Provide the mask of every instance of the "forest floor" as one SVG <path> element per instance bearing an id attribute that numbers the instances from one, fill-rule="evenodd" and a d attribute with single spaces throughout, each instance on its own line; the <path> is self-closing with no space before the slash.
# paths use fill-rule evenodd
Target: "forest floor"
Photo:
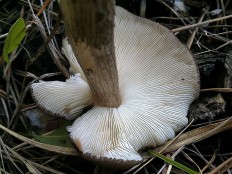
<path id="1" fill-rule="evenodd" d="M 144 163 L 131 169 L 123 170 L 108 169 L 89 162 L 81 158 L 73 147 L 65 127 L 70 123 L 59 118 L 52 117 L 40 111 L 35 104 L 30 93 L 30 85 L 34 82 L 42 79 L 51 80 L 64 80 L 69 68 L 67 62 L 61 52 L 62 39 L 65 35 L 64 26 L 60 16 L 58 2 L 50 0 L 39 1 L 21 0 L 17 1 L 11 0 L 0 0 L 0 55 L 4 54 L 4 45 L 7 37 L 10 33 L 10 29 L 19 18 L 24 18 L 26 29 L 26 34 L 18 47 L 10 52 L 8 62 L 1 56 L 0 63 L 0 173 L 6 174 L 29 173 L 54 173 L 58 174 L 67 173 L 93 173 L 97 174 L 110 173 L 160 173 L 164 174 L 173 173 L 179 174 L 187 172 L 184 170 L 169 164 L 145 151 L 144 156 Z M 156 21 L 170 29 L 190 50 L 195 58 L 199 68 L 201 89 L 199 99 L 191 105 L 188 116 L 190 123 L 187 128 L 177 135 L 175 139 L 155 149 L 155 151 L 173 159 L 177 162 L 199 173 L 208 173 L 213 174 L 232 173 L 232 101 L 232 48 L 231 44 L 232 34 L 232 1 L 228 0 L 151 0 L 117 0 L 116 4 L 135 14 Z M 64 68 L 62 72 L 58 67 L 60 63 Z"/>

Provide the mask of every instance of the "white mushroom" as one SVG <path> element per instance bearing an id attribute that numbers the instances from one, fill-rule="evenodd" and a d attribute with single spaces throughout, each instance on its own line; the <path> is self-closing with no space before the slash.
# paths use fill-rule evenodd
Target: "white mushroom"
<path id="1" fill-rule="evenodd" d="M 76 119 L 74 123 L 68 129 L 75 144 L 85 157 L 97 162 L 121 167 L 133 165 L 141 162 L 142 158 L 138 152 L 142 148 L 150 146 L 154 147 L 163 144 L 168 140 L 174 138 L 176 132 L 181 130 L 188 122 L 186 117 L 189 106 L 194 99 L 198 96 L 199 90 L 199 76 L 196 64 L 191 54 L 186 47 L 168 29 L 157 23 L 136 16 L 117 6 L 116 10 L 114 35 L 115 41 L 115 50 L 119 81 L 119 87 L 121 99 L 121 105 L 117 108 L 110 108 L 95 106 L 80 117 Z M 79 113 L 80 109 L 84 105 L 91 103 L 87 85 L 82 85 L 84 82 L 78 78 L 78 82 L 72 84 L 65 82 L 51 82 L 37 83 L 32 85 L 33 95 L 39 105 L 52 113 L 55 107 L 56 112 L 61 112 L 66 117 L 64 113 L 64 108 L 58 109 L 67 105 L 68 103 L 75 107 L 68 108 L 70 113 Z M 77 96 L 81 100 L 86 99 L 83 103 L 79 102 Z M 46 87 L 50 84 L 52 88 Z M 60 85 L 61 83 L 66 85 Z"/>
<path id="2" fill-rule="evenodd" d="M 86 81 L 86 79 L 82 70 L 72 50 L 72 48 L 70 44 L 68 43 L 68 39 L 66 38 L 64 38 L 62 42 L 62 53 L 65 55 L 69 62 L 70 66 L 69 71 L 73 74 L 81 73 L 79 74 L 81 74 L 81 78 Z"/>
<path id="3" fill-rule="evenodd" d="M 64 82 L 56 81 L 52 81 L 48 82 L 40 81 L 40 83 L 35 83 L 31 85 L 31 89 L 33 98 L 37 105 L 45 112 L 52 115 L 66 118 L 66 119 L 70 120 L 77 117 L 81 113 L 83 109 L 89 105 L 90 105 L 91 98 L 90 91 L 89 87 L 86 81 L 82 80 L 81 75 L 79 74 L 74 75 L 76 76 L 72 76 Z"/>

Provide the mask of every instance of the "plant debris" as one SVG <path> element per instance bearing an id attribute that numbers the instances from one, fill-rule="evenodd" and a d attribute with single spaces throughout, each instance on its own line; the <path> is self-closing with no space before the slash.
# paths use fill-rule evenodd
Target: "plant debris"
<path id="1" fill-rule="evenodd" d="M 72 142 L 67 142 L 67 136 L 64 131 L 59 135 L 64 135 L 64 139 L 59 136 L 54 136 L 51 131 L 59 131 L 65 122 L 61 118 L 50 117 L 45 114 L 37 114 L 37 109 L 31 97 L 29 87 L 34 82 L 40 80 L 59 80 L 64 81 L 68 75 L 69 65 L 61 51 L 62 39 L 65 35 L 58 2 L 49 0 L 34 1 L 26 0 L 15 1 L 11 0 L 1 0 L 0 5 L 0 54 L 3 55 L 3 50 L 6 38 L 13 24 L 19 19 L 24 18 L 26 35 L 14 49 L 8 52 L 9 64 L 4 60 L 3 56 L 0 57 L 0 173 L 54 173 L 59 174 L 68 173 L 183 173 L 181 169 L 168 165 L 163 161 L 151 156 L 145 148 L 141 153 L 144 158 L 144 163 L 129 170 L 123 171 L 108 169 L 97 166 L 79 157 L 79 152 L 72 146 Z M 201 91 L 199 99 L 194 102 L 189 112 L 190 125 L 176 136 L 176 138 L 153 150 L 173 159 L 179 163 L 200 173 L 231 173 L 232 145 L 231 123 L 232 109 L 232 48 L 231 44 L 232 34 L 232 2 L 228 0 L 218 0 L 214 1 L 206 0 L 201 1 L 195 0 L 116 0 L 116 4 L 137 15 L 156 21 L 169 28 L 190 50 L 196 59 L 199 68 Z M 48 136 L 52 136 L 53 144 L 48 141 Z M 40 115 L 35 120 L 34 114 Z M 56 145 L 56 137 L 60 138 Z"/>

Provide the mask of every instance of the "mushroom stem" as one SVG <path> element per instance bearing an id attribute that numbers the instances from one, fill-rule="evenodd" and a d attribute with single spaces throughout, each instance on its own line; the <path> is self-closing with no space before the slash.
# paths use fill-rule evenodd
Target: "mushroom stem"
<path id="1" fill-rule="evenodd" d="M 117 108 L 121 103 L 119 92 L 118 76 L 116 62 L 114 46 L 114 21 L 115 9 L 113 0 L 81 0 L 77 1 L 73 0 L 71 1 L 61 0 L 61 7 L 63 15 L 66 31 L 75 55 L 85 75 L 91 90 L 92 98 L 95 105 L 104 107 Z"/>

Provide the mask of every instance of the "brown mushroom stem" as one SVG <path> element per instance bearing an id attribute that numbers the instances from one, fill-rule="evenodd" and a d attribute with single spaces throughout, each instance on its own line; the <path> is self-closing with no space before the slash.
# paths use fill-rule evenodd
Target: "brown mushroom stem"
<path id="1" fill-rule="evenodd" d="M 77 58 L 79 63 L 82 68 L 87 80 L 90 87 L 94 104 L 99 106 L 106 107 L 116 108 L 121 104 L 119 93 L 118 76 L 115 56 L 114 45 L 114 16 L 115 12 L 114 8 L 114 1 L 110 0 L 78 0 L 80 1 L 73 0 L 71 1 L 61 0 L 61 7 L 64 19 L 65 26 L 67 34 L 73 49 L 74 53 Z"/>

